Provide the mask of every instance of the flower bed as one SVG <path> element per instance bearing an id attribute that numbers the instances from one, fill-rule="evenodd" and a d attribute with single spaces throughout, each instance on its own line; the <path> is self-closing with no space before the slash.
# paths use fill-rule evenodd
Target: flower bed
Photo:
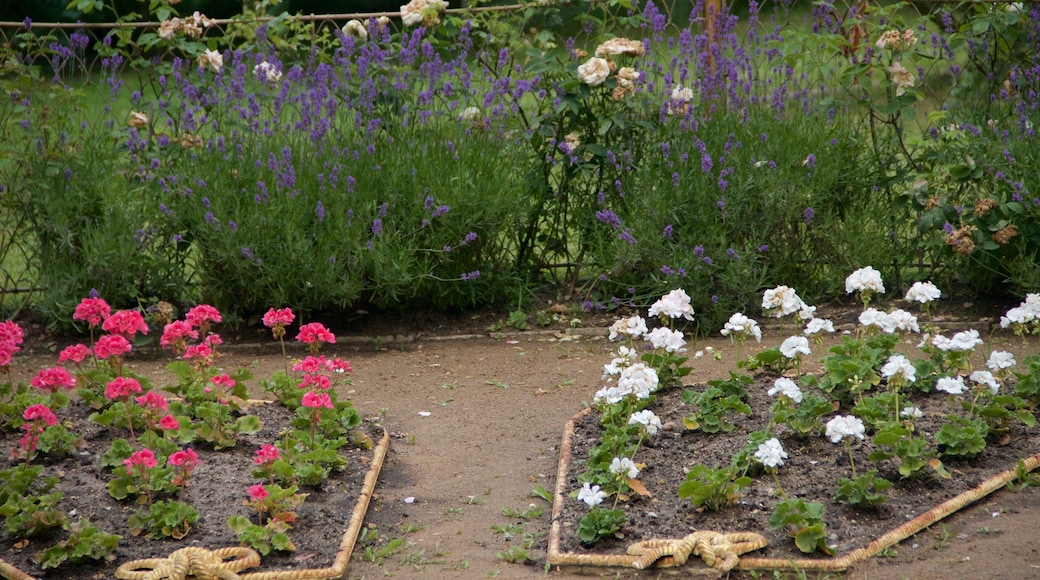
<path id="1" fill-rule="evenodd" d="M 596 393 L 596 407 L 577 416 L 564 434 L 548 559 L 549 564 L 623 566 L 677 565 L 697 556 L 721 571 L 733 568 L 841 571 L 862 558 L 872 556 L 994 490 L 1040 483 L 1030 472 L 1040 463 L 1040 440 L 1033 431 L 1040 373 L 1040 357 L 1029 355 L 1019 364 L 1009 352 L 992 351 L 980 366 L 974 350 L 983 344 L 976 331 L 963 331 L 948 339 L 927 323 L 915 359 L 909 338 L 920 331 L 916 317 L 900 310 L 885 313 L 867 306 L 871 297 L 886 291 L 876 273 L 859 271 L 849 278 L 850 292 L 861 292 L 865 302 L 860 328 L 831 349 L 818 376 L 799 373 L 801 358 L 811 352 L 809 337 L 832 324 L 811 317 L 814 311 L 785 286 L 766 292 L 762 309 L 779 317 L 804 312 L 805 332 L 739 363 L 729 378 L 696 385 L 680 385 L 684 370 L 683 346 L 674 337 L 666 342 L 638 316 L 617 322 L 611 337 L 627 341 L 605 372 L 617 382 Z M 1031 296 L 1001 322 L 1023 332 L 1036 324 L 1040 297 Z M 737 342 L 760 337 L 756 322 L 738 313 L 725 328 Z M 666 328 L 679 316 L 656 304 Z M 643 349 L 636 343 L 646 337 L 650 344 Z"/>
<path id="2" fill-rule="evenodd" d="M 379 425 L 363 422 L 349 401 L 339 400 L 335 386 L 346 381 L 349 362 L 317 355 L 319 342 L 335 342 L 335 337 L 317 322 L 302 326 L 297 339 L 311 346 L 311 354 L 260 383 L 264 390 L 277 400 L 268 405 L 249 400 L 245 388 L 248 372 L 223 373 L 217 365 L 220 340 L 208 327 L 221 321 L 218 311 L 206 306 L 194 307 L 183 321 L 166 321 L 161 344 L 181 356 L 169 366 L 178 383 L 155 388 L 147 377 L 131 375 L 123 361 L 136 334 L 149 331 L 142 315 L 134 311 L 109 312 L 101 299 L 85 299 L 76 315 L 105 333 L 90 345 L 75 345 L 62 352 L 59 366 L 39 370 L 31 385 L 6 384 L 0 410 L 5 422 L 3 437 L 12 461 L 0 474 L 0 512 L 6 525 L 4 576 L 15 578 L 51 571 L 62 578 L 90 578 L 119 564 L 117 577 L 140 577 L 141 571 L 173 564 L 169 558 L 191 559 L 182 564 L 246 572 L 265 558 L 265 569 L 284 569 L 294 578 L 329 578 L 343 575 L 388 445 L 388 436 Z M 265 320 L 280 340 L 292 320 L 290 311 L 271 311 Z M 12 355 L 21 341 L 20 328 L 9 322 L 2 325 L 4 350 Z"/>

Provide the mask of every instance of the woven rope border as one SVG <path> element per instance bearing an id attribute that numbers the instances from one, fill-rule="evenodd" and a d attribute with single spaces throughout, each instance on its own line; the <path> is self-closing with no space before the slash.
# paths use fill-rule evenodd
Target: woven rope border
<path id="1" fill-rule="evenodd" d="M 954 513 L 982 499 L 1003 487 L 1019 474 L 1013 467 L 992 477 L 976 487 L 960 494 L 938 505 L 882 535 L 865 546 L 833 559 L 787 559 L 752 557 L 741 557 L 734 569 L 766 571 L 804 571 L 843 572 L 857 562 L 874 556 Z M 638 556 L 623 554 L 583 554 L 560 551 L 561 518 L 566 492 L 566 485 L 572 451 L 572 440 L 576 422 L 591 412 L 592 408 L 586 408 L 574 416 L 565 427 L 561 444 L 552 514 L 552 522 L 547 552 L 547 563 L 553 566 L 577 567 L 582 572 L 596 572 L 592 570 L 585 571 L 584 567 L 621 567 L 632 568 Z M 1040 453 L 1021 460 L 1030 472 L 1040 467 Z M 663 558 L 658 562 L 657 567 L 666 567 L 674 565 L 670 558 Z M 706 567 L 703 572 L 713 572 Z"/>
<path id="2" fill-rule="evenodd" d="M 389 447 L 390 436 L 386 429 L 382 427 L 383 435 L 373 451 L 372 464 L 366 474 L 362 488 L 352 513 L 347 530 L 342 534 L 339 552 L 329 567 L 323 568 L 296 570 L 279 570 L 244 573 L 237 576 L 242 580 L 327 580 L 344 577 L 356 542 L 362 526 L 381 468 Z M 7 580 L 36 580 L 35 578 L 0 559 L 0 576 Z"/>

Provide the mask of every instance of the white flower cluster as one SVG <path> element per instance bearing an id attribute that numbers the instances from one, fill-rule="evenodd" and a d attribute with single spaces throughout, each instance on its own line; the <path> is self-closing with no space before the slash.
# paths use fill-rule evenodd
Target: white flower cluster
<path id="1" fill-rule="evenodd" d="M 885 293 L 885 288 L 880 273 L 872 267 L 868 266 L 855 271 L 846 278 L 846 293 L 850 293 L 856 292 Z"/>
<path id="2" fill-rule="evenodd" d="M 782 285 L 765 291 L 763 296 L 762 307 L 766 314 L 772 317 L 779 318 L 796 313 L 806 312 L 809 316 L 802 316 L 803 319 L 810 319 L 815 311 L 815 307 L 809 307 L 797 294 L 795 290 L 787 286 Z"/>
<path id="3" fill-rule="evenodd" d="M 684 290 L 680 289 L 676 289 L 671 291 L 653 304 L 648 311 L 648 316 L 657 316 L 668 317 L 673 319 L 681 317 L 692 322 L 695 313 L 691 305 L 691 300 Z"/>
<path id="4" fill-rule="evenodd" d="M 640 400 L 648 398 L 652 392 L 656 390 L 660 381 L 654 368 L 647 366 L 643 363 L 639 362 L 623 368 L 618 378 L 616 386 L 606 387 L 598 391 L 593 398 L 596 403 L 616 404 L 631 394 Z"/>
<path id="5" fill-rule="evenodd" d="M 616 474 L 625 474 L 630 480 L 638 477 L 640 471 L 631 459 L 615 457 L 610 464 L 609 471 Z"/>
<path id="6" fill-rule="evenodd" d="M 207 49 L 199 56 L 198 62 L 200 68 L 204 68 L 209 67 L 215 72 L 222 70 L 224 63 L 223 55 L 218 51 Z"/>
<path id="7" fill-rule="evenodd" d="M 944 352 L 968 352 L 983 344 L 978 331 L 974 329 L 971 329 L 954 334 L 952 338 L 948 338 L 942 335 L 936 335 L 925 339 L 927 340 L 921 345 L 929 343 L 937 349 Z"/>
<path id="8" fill-rule="evenodd" d="M 890 334 L 898 331 L 907 332 L 920 332 L 920 327 L 916 316 L 902 309 L 897 309 L 888 313 L 872 308 L 868 308 L 861 313 L 859 317 L 859 321 L 862 326 L 874 326 L 880 329 L 882 332 Z"/>
<path id="9" fill-rule="evenodd" d="M 591 485 L 586 482 L 578 492 L 578 499 L 591 507 L 598 505 L 607 497 L 607 494 L 601 490 L 599 485 Z"/>
<path id="10" fill-rule="evenodd" d="M 774 437 L 762 443 L 758 448 L 754 455 L 766 468 L 775 468 L 784 464 L 784 459 L 788 459 L 788 455 L 784 450 L 778 439 Z"/>
<path id="11" fill-rule="evenodd" d="M 193 14 L 182 19 L 178 17 L 168 19 L 161 22 L 158 31 L 158 36 L 163 39 L 169 40 L 178 32 L 191 39 L 199 39 L 202 35 L 205 29 L 213 25 L 213 21 L 196 10 Z"/>
<path id="12" fill-rule="evenodd" d="M 1019 306 L 1009 309 L 1006 313 L 1000 320 L 1000 326 L 1006 329 L 1010 327 L 1019 331 L 1024 330 L 1026 326 L 1037 323 L 1040 319 L 1040 293 L 1029 293 L 1026 298 Z"/>
<path id="13" fill-rule="evenodd" d="M 827 422 L 825 434 L 833 443 L 839 443 L 842 439 L 855 437 L 864 440 L 865 426 L 861 419 L 853 415 L 846 415 L 844 416 L 836 416 Z"/>
<path id="14" fill-rule="evenodd" d="M 274 83 L 280 80 L 282 76 L 282 72 L 278 69 L 276 65 L 267 61 L 263 61 L 255 66 L 253 70 L 254 75 L 269 83 Z"/>
<path id="15" fill-rule="evenodd" d="M 648 435 L 652 436 L 657 434 L 662 427 L 661 419 L 656 414 L 649 410 L 643 410 L 632 414 L 628 422 L 629 426 L 637 424 L 642 425 Z"/>
<path id="16" fill-rule="evenodd" d="M 401 7 L 401 11 L 402 23 L 406 26 L 415 26 L 421 24 L 429 26 L 439 23 L 439 19 L 437 13 L 446 10 L 449 3 L 445 0 L 412 0 L 407 4 Z"/>
<path id="17" fill-rule="evenodd" d="M 583 64 L 578 66 L 577 73 L 581 82 L 590 86 L 598 86 L 604 83 L 610 74 L 610 67 L 608 61 L 599 57 L 592 57 Z"/>
<path id="18" fill-rule="evenodd" d="M 792 379 L 785 377 L 779 377 L 774 381 L 774 385 L 767 393 L 771 396 L 781 395 L 789 399 L 796 404 L 802 402 L 803 394 L 798 386 Z"/>
<path id="19" fill-rule="evenodd" d="M 808 339 L 803 336 L 791 336 L 783 341 L 779 349 L 783 356 L 790 359 L 796 358 L 799 354 L 810 355 L 811 351 L 809 345 Z"/>
<path id="20" fill-rule="evenodd" d="M 917 281 L 908 290 L 905 296 L 905 300 L 912 302 L 917 302 L 923 304 L 927 304 L 941 297 L 941 291 L 935 285 L 930 282 L 923 282 Z"/>
<path id="21" fill-rule="evenodd" d="M 762 332 L 756 321 L 741 313 L 734 313 L 725 324 L 723 329 L 720 331 L 723 336 L 730 336 L 739 340 L 744 340 L 749 337 L 753 337 L 757 342 L 761 342 Z"/>
<path id="22" fill-rule="evenodd" d="M 908 384 L 916 381 L 916 370 L 912 363 L 904 356 L 900 354 L 892 354 L 881 369 L 882 376 L 890 380 L 900 376 Z"/>

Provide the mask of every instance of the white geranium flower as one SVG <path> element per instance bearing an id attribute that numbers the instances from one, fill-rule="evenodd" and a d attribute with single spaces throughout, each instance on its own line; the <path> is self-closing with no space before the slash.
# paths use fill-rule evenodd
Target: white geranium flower
<path id="1" fill-rule="evenodd" d="M 784 464 L 784 459 L 788 459 L 788 455 L 784 450 L 781 444 L 777 438 L 771 438 L 760 445 L 754 455 L 763 465 L 769 468 L 775 468 Z"/>
<path id="2" fill-rule="evenodd" d="M 781 395 L 788 398 L 796 404 L 802 402 L 803 394 L 798 386 L 792 379 L 785 377 L 775 379 L 774 386 L 766 393 L 771 396 Z"/>
<path id="3" fill-rule="evenodd" d="M 970 380 L 982 386 L 986 387 L 990 390 L 991 394 L 995 395 L 999 393 L 1000 387 L 999 383 L 990 371 L 976 370 L 969 376 Z"/>
<path id="4" fill-rule="evenodd" d="M 618 336 L 625 335 L 634 339 L 638 339 L 644 336 L 647 332 L 647 328 L 645 320 L 639 315 L 617 320 L 610 328 L 609 340 L 615 340 Z"/>
<path id="5" fill-rule="evenodd" d="M 915 382 L 916 376 L 916 370 L 912 363 L 904 356 L 900 354 L 893 354 L 881 368 L 881 374 L 886 378 L 891 379 L 899 375 L 903 377 L 907 383 Z"/>
<path id="6" fill-rule="evenodd" d="M 846 278 L 846 293 L 861 292 L 868 292 L 885 293 L 885 290 L 880 273 L 870 265 L 855 271 Z"/>
<path id="7" fill-rule="evenodd" d="M 987 368 L 992 371 L 1005 370 L 1013 367 L 1016 365 L 1016 361 L 1012 353 L 1005 351 L 993 351 L 990 355 L 986 364 Z"/>
<path id="8" fill-rule="evenodd" d="M 803 332 L 804 336 L 811 336 L 823 332 L 834 333 L 835 331 L 832 321 L 828 319 L 815 318 L 811 318 L 808 322 Z"/>
<path id="9" fill-rule="evenodd" d="M 879 328 L 883 333 L 893 333 L 896 328 L 895 321 L 885 312 L 872 308 L 868 308 L 861 313 L 859 317 L 859 321 L 862 326 L 874 326 Z"/>
<path id="10" fill-rule="evenodd" d="M 639 359 L 639 354 L 637 350 L 621 344 L 618 349 L 617 354 L 609 364 L 604 365 L 604 373 L 603 378 L 605 379 L 611 376 L 620 375 L 623 369 L 629 366 Z"/>
<path id="11" fill-rule="evenodd" d="M 605 59 L 597 57 L 593 57 L 581 65 L 579 65 L 577 70 L 579 79 L 585 84 L 592 86 L 597 86 L 602 84 L 608 77 L 610 73 L 610 68 L 608 63 Z"/>
<path id="12" fill-rule="evenodd" d="M 631 316 L 617 320 L 614 324 L 610 324 L 610 340 L 614 340 L 623 335 L 635 339 L 642 338 L 647 332 L 647 321 L 641 316 Z"/>
<path id="13" fill-rule="evenodd" d="M 659 379 L 655 369 L 647 366 L 643 363 L 636 363 L 623 370 L 618 380 L 618 387 L 624 394 L 634 394 L 637 399 L 646 399 L 658 388 Z"/>
<path id="14" fill-rule="evenodd" d="M 648 338 L 652 345 L 656 349 L 663 349 L 667 352 L 672 353 L 684 351 L 685 343 L 683 332 L 674 331 L 666 327 L 658 327 L 649 333 Z"/>
<path id="15" fill-rule="evenodd" d="M 775 288 L 767 290 L 763 293 L 762 308 L 771 317 L 780 318 L 800 311 L 807 306 L 798 295 L 795 290 L 787 286 L 782 285 Z"/>
<path id="16" fill-rule="evenodd" d="M 844 416 L 836 416 L 826 423 L 826 436 L 834 443 L 839 443 L 844 437 L 856 437 L 862 440 L 864 439 L 865 428 L 862 420 L 855 416 L 850 415 Z"/>
<path id="17" fill-rule="evenodd" d="M 959 351 L 967 351 L 972 350 L 977 346 L 984 344 L 979 336 L 979 332 L 974 329 L 968 330 L 956 333 L 950 340 L 950 345 L 948 350 Z"/>
<path id="18" fill-rule="evenodd" d="M 616 404 L 623 400 L 626 394 L 623 390 L 616 386 L 601 388 L 594 396 L 594 402 L 599 403 L 605 403 L 611 405 Z"/>
<path id="19" fill-rule="evenodd" d="M 622 458 L 615 457 L 612 461 L 609 468 L 610 472 L 618 474 L 626 474 L 629 479 L 637 478 L 640 472 L 632 460 L 626 457 Z"/>
<path id="20" fill-rule="evenodd" d="M 918 407 L 914 406 L 907 406 L 902 409 L 900 415 L 907 418 L 913 419 L 917 419 L 923 417 L 923 413 Z"/>
<path id="21" fill-rule="evenodd" d="M 650 410 L 644 410 L 632 414 L 628 422 L 629 425 L 638 424 L 643 425 L 646 430 L 647 434 L 653 436 L 661 429 L 662 425 L 660 418 Z"/>
<path id="22" fill-rule="evenodd" d="M 937 349 L 944 352 L 952 348 L 952 344 L 951 340 L 943 335 L 938 334 L 929 338 L 930 343 Z"/>
<path id="23" fill-rule="evenodd" d="M 905 300 L 912 302 L 917 302 L 923 304 L 927 304 L 941 297 L 941 291 L 935 285 L 930 282 L 915 282 L 909 289 L 905 296 Z"/>
<path id="24" fill-rule="evenodd" d="M 648 312 L 648 316 L 666 316 L 674 319 L 681 317 L 686 319 L 692 321 L 695 313 L 690 303 L 690 298 L 684 290 L 680 289 L 675 289 L 665 295 L 651 306 Z"/>
<path id="25" fill-rule="evenodd" d="M 1014 325 L 1026 325 L 1036 322 L 1040 317 L 1040 303 L 1030 300 L 1030 296 L 1037 296 L 1031 293 L 1024 302 L 1018 306 L 1010 309 L 1001 318 L 1000 324 L 1002 328 L 1007 328 Z"/>
<path id="26" fill-rule="evenodd" d="M 897 309 L 887 314 L 895 330 L 906 332 L 920 332 L 917 317 L 906 310 Z"/>
<path id="27" fill-rule="evenodd" d="M 794 358 L 799 354 L 810 355 L 811 351 L 807 337 L 802 336 L 791 336 L 784 340 L 779 348 L 782 355 L 790 359 Z"/>
<path id="28" fill-rule="evenodd" d="M 727 322 L 721 332 L 722 336 L 741 335 L 745 337 L 751 336 L 761 343 L 761 330 L 755 320 L 749 318 L 741 313 L 734 313 Z"/>
<path id="29" fill-rule="evenodd" d="M 591 507 L 598 505 L 607 497 L 607 494 L 601 490 L 599 485 L 592 486 L 586 482 L 578 492 L 578 499 Z"/>
<path id="30" fill-rule="evenodd" d="M 808 305 L 803 303 L 802 307 L 797 314 L 797 318 L 801 321 L 808 321 L 814 318 L 817 307 Z"/>
<path id="31" fill-rule="evenodd" d="M 945 377 L 941 378 L 937 381 L 936 388 L 937 390 L 956 395 L 963 394 L 965 387 L 965 385 L 962 377 L 957 376 L 955 377 Z"/>

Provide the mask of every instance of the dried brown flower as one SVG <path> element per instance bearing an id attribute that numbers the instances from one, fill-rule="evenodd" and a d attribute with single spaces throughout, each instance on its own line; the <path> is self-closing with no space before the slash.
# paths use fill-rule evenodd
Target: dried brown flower
<path id="1" fill-rule="evenodd" d="M 1013 237 L 1017 235 L 1017 225 L 1011 224 L 994 233 L 991 237 L 994 241 L 1002 245 L 1008 244 Z"/>
<path id="2" fill-rule="evenodd" d="M 983 216 L 998 205 L 996 201 L 990 198 L 981 198 L 976 202 L 975 207 L 975 214 L 980 217 Z"/>

